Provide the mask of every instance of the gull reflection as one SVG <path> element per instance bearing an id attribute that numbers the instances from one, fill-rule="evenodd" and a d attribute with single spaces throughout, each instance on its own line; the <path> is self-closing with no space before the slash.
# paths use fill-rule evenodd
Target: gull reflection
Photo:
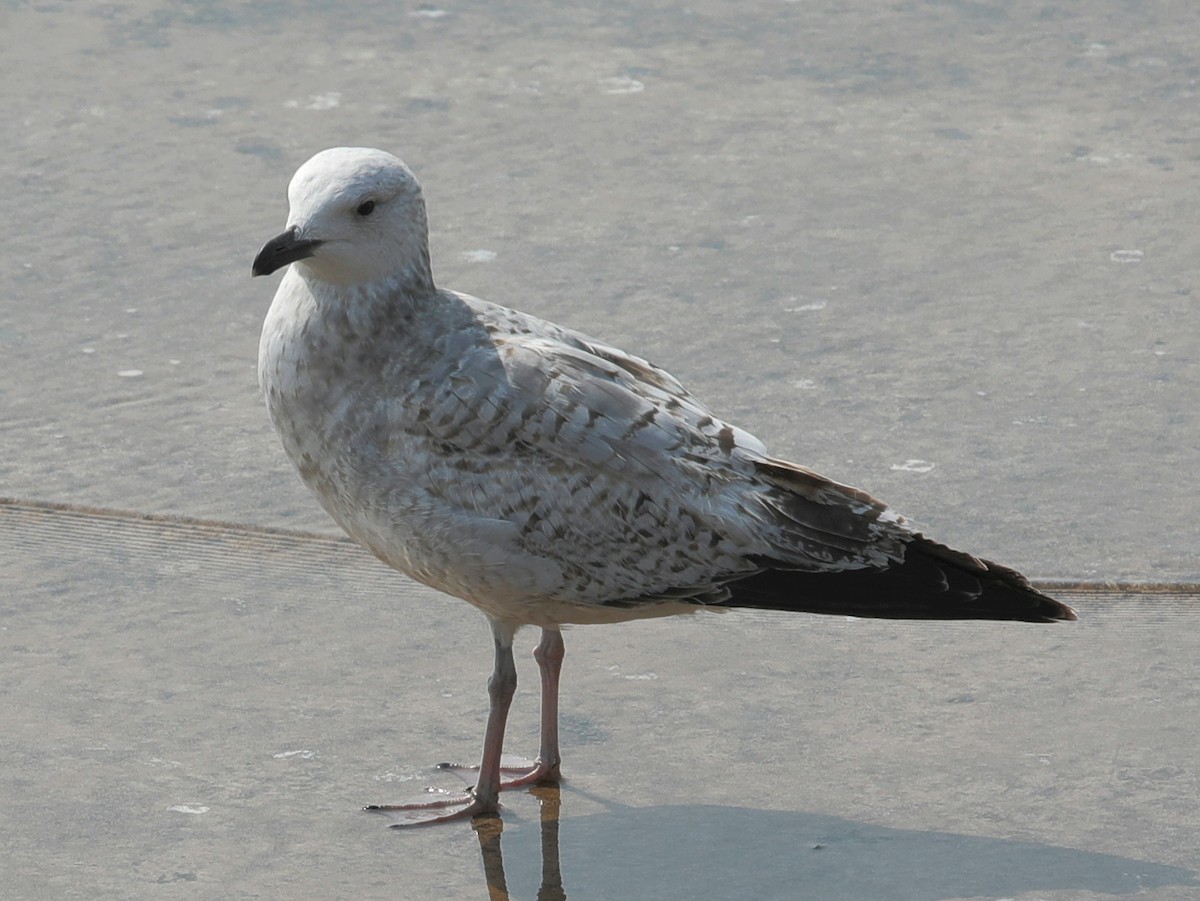
<path id="1" fill-rule="evenodd" d="M 607 811 L 573 816 L 564 837 L 574 891 L 591 897 L 734 898 L 836 898 L 848 901 L 915 901 L 967 897 L 1009 897 L 1056 892 L 1100 894 L 1137 894 L 1164 887 L 1198 888 L 1200 875 L 1184 867 L 1037 842 L 929 830 L 896 828 L 826 814 L 704 805 L 620 806 L 570 788 L 577 800 L 599 801 Z M 518 827 L 510 815 L 508 846 L 512 871 L 506 876 L 501 851 L 502 821 L 497 817 L 475 818 L 489 899 L 530 898 L 537 841 L 528 821 Z M 566 901 L 560 862 L 560 789 L 554 785 L 530 788 L 540 807 L 541 882 L 536 901 Z M 507 876 L 512 878 L 516 895 L 510 895 Z"/>
<path id="2" fill-rule="evenodd" d="M 561 799 L 561 791 L 558 785 L 547 784 L 532 786 L 528 791 L 538 799 L 540 811 L 541 839 L 542 879 L 536 901 L 565 901 L 566 896 L 562 883 L 559 852 L 559 826 Z M 510 901 L 504 870 L 501 843 L 503 823 L 499 816 L 479 816 L 472 821 L 479 840 L 484 872 L 490 901 Z"/>

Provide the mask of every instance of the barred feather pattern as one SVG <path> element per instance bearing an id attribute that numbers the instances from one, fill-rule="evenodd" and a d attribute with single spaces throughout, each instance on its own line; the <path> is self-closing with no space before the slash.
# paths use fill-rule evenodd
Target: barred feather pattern
<path id="1" fill-rule="evenodd" d="M 612 621 L 736 605 L 861 615 L 1042 619 L 1073 618 L 1068 608 L 1038 593 L 1017 573 L 926 540 L 872 496 L 770 455 L 760 440 L 715 416 L 672 376 L 645 360 L 553 323 L 469 296 L 436 288 L 430 271 L 425 212 L 419 185 L 403 163 L 382 152 L 341 149 L 315 156 L 292 180 L 289 231 L 267 244 L 254 266 L 260 275 L 290 262 L 263 325 L 258 374 L 274 426 L 302 478 L 334 520 L 381 559 L 423 583 L 471 602 L 507 628 Z"/>

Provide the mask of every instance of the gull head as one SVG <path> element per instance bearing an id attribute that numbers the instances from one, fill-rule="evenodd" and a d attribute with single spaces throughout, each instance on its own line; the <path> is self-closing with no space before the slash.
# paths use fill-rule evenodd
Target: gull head
<path id="1" fill-rule="evenodd" d="M 337 285 L 369 285 L 387 281 L 413 282 L 431 288 L 425 206 L 420 185 L 410 169 L 398 158 L 381 150 L 362 148 L 332 148 L 316 154 L 298 169 L 287 188 L 290 207 L 286 230 L 265 244 L 253 261 L 252 275 L 266 275 L 294 263 L 302 276 Z"/>

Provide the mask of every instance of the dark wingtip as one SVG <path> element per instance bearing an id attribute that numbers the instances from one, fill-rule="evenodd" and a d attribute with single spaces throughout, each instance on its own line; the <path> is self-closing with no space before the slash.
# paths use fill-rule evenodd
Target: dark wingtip
<path id="1" fill-rule="evenodd" d="M 752 558 L 763 570 L 728 583 L 729 599 L 717 602 L 720 606 L 743 607 L 891 619 L 968 619 L 1048 623 L 1078 620 L 1075 610 L 1037 589 L 1020 572 L 952 549 L 918 535 L 906 548 L 904 559 L 882 568 L 815 572 L 794 570 L 774 559 Z"/>
<path id="2" fill-rule="evenodd" d="M 1056 621 L 1078 621 L 1079 618 L 1076 611 L 1069 606 L 1062 604 L 1062 615 L 1057 617 L 1056 616 Z"/>

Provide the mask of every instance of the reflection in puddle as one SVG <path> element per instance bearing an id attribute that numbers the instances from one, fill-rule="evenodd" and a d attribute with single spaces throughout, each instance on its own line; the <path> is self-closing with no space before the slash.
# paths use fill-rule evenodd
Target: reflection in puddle
<path id="1" fill-rule="evenodd" d="M 575 891 L 589 897 L 698 898 L 814 899 L 852 901 L 925 901 L 964 897 L 998 898 L 1055 891 L 1126 895 L 1166 887 L 1200 887 L 1197 874 L 1185 868 L 1041 843 L 946 832 L 894 828 L 817 813 L 774 811 L 702 805 L 634 808 L 616 806 L 603 813 L 570 818 L 564 836 Z M 489 901 L 514 901 L 531 897 L 532 873 L 538 854 L 532 833 L 511 822 L 508 848 L 515 894 L 511 894 L 502 851 L 503 820 L 497 816 L 475 819 Z M 547 785 L 528 789 L 539 802 L 541 878 L 536 901 L 566 901 L 560 857 L 561 792 L 559 786 Z"/>
<path id="2" fill-rule="evenodd" d="M 566 897 L 562 882 L 559 852 L 559 826 L 561 791 L 557 785 L 539 785 L 530 788 L 528 792 L 538 799 L 540 811 L 542 875 L 541 885 L 536 896 L 539 901 L 565 901 Z M 510 897 L 507 886 L 501 849 L 502 819 L 498 816 L 476 817 L 472 824 L 479 839 L 485 877 L 490 901 L 509 901 Z"/>

